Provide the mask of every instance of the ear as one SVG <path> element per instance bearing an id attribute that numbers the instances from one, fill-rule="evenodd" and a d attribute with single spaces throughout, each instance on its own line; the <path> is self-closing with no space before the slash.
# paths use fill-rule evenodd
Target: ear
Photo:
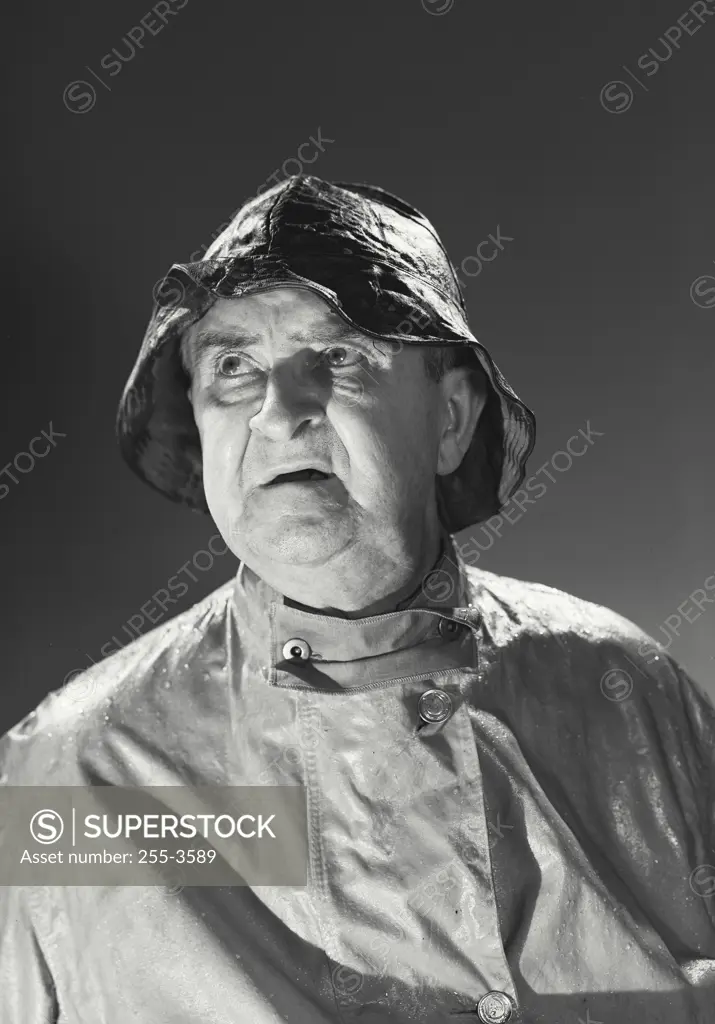
<path id="1" fill-rule="evenodd" d="M 438 475 L 449 475 L 459 467 L 471 443 L 476 428 L 486 403 L 487 395 L 485 387 L 481 386 L 473 377 L 468 366 L 462 366 L 449 369 L 438 383 L 440 391 L 441 432 L 439 443 L 437 471 Z"/>

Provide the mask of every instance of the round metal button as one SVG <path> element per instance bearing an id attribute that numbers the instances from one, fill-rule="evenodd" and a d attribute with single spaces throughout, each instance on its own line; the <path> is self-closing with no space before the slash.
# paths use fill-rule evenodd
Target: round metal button
<path id="1" fill-rule="evenodd" d="M 445 721 L 450 715 L 452 711 L 452 701 L 450 695 L 439 689 L 430 689 L 422 694 L 419 699 L 418 706 L 418 714 L 426 723 L 437 723 Z"/>
<path id="2" fill-rule="evenodd" d="M 282 650 L 283 657 L 287 660 L 301 661 L 305 661 L 309 659 L 311 655 L 311 649 L 308 643 L 304 640 L 300 638 L 292 638 L 285 643 Z"/>
<path id="3" fill-rule="evenodd" d="M 461 628 L 460 624 L 452 620 L 441 618 L 438 625 L 438 630 L 441 636 L 445 639 L 454 639 L 460 630 Z"/>
<path id="4" fill-rule="evenodd" d="M 505 993 L 498 991 L 490 991 L 480 998 L 476 1008 L 479 1019 L 484 1024 L 504 1024 L 512 1017 L 512 1003 L 510 999 Z"/>

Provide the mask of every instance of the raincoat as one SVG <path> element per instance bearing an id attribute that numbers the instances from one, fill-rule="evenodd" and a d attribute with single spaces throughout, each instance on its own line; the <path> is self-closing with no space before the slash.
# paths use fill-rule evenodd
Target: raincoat
<path id="1" fill-rule="evenodd" d="M 284 599 L 241 562 L 234 578 L 197 605 L 130 644 L 46 699 L 0 741 L 2 782 L 14 785 L 235 785 L 302 784 L 308 797 L 309 869 L 306 887 L 189 887 L 175 893 L 150 886 L 0 887 L 0 1021 L 4 1024 L 451 1024 L 473 1021 L 543 1024 L 711 1024 L 715 1019 L 715 710 L 666 652 L 644 659 L 647 635 L 616 613 L 542 585 L 506 578 L 463 564 L 448 533 L 432 580 L 393 612 L 355 620 L 312 613 Z"/>

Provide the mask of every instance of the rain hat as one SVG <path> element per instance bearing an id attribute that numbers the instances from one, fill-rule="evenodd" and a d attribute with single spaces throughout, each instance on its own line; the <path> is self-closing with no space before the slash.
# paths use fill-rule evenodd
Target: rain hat
<path id="1" fill-rule="evenodd" d="M 155 291 L 153 313 L 121 399 L 115 424 L 122 457 L 141 479 L 171 499 L 208 514 L 203 486 L 200 440 L 187 393 L 190 382 L 180 358 L 180 342 L 185 330 L 201 318 L 217 299 L 235 297 L 278 286 L 306 287 L 319 295 L 350 324 L 381 341 L 413 345 L 467 345 L 484 372 L 489 385 L 487 401 L 468 451 L 459 467 L 449 475 L 436 477 L 438 512 L 443 525 L 451 535 L 495 515 L 524 480 L 526 463 L 535 443 L 535 417 L 529 408 L 519 399 L 484 346 L 479 343 L 469 328 L 464 299 L 453 267 L 434 227 L 417 209 L 381 188 L 364 184 L 332 183 L 311 175 L 292 176 L 245 203 L 197 262 L 175 263 Z"/>

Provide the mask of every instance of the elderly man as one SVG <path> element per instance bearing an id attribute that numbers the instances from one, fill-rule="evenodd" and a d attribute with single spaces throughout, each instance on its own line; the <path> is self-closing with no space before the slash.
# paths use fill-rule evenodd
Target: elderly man
<path id="1" fill-rule="evenodd" d="M 211 515 L 240 563 L 236 577 L 199 603 L 88 670 L 88 700 L 80 707 L 59 690 L 2 739 L 2 780 L 12 785 L 300 785 L 307 793 L 309 867 L 306 886 L 187 887 L 177 894 L 150 887 L 6 887 L 0 900 L 0 1017 L 4 1024 L 267 1024 L 509 1022 L 513 1024 L 704 1024 L 715 1020 L 715 711 L 682 669 L 644 633 L 616 613 L 544 586 L 505 578 L 463 564 L 452 535 L 497 513 L 522 482 L 534 439 L 534 420 L 470 330 L 455 273 L 433 227 L 418 211 L 380 188 L 290 177 L 245 205 L 200 262 L 172 267 L 120 405 L 117 429 L 123 454 L 139 477 L 170 498 Z"/>

